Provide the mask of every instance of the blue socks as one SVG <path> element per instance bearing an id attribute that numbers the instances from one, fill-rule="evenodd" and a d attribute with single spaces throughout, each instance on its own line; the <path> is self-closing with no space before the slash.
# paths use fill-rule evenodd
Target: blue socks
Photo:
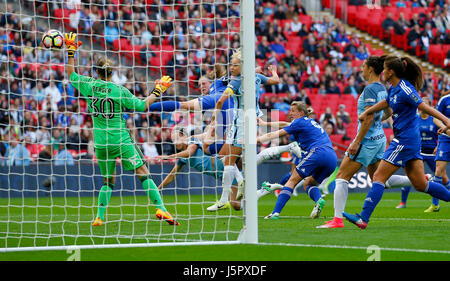
<path id="1" fill-rule="evenodd" d="M 429 194 L 433 197 L 443 201 L 448 202 L 450 201 L 450 191 L 440 183 L 429 181 L 431 182 L 428 182 L 427 186 L 424 192 Z"/>
<path id="2" fill-rule="evenodd" d="M 283 188 L 278 196 L 276 204 L 274 209 L 272 213 L 280 213 L 281 211 L 284 207 L 287 202 L 291 197 L 294 190 L 288 187 L 283 187 Z"/>
<path id="3" fill-rule="evenodd" d="M 162 102 L 157 102 L 152 104 L 149 109 L 151 111 L 165 111 L 167 112 L 174 111 L 180 108 L 180 102 L 174 101 L 164 101 Z"/>
<path id="4" fill-rule="evenodd" d="M 411 187 L 409 186 L 407 187 L 402 187 L 401 190 L 401 202 L 405 204 L 406 204 L 407 200 Z"/>
<path id="5" fill-rule="evenodd" d="M 385 186 L 385 185 L 377 181 L 373 182 L 372 187 L 368 193 L 365 200 L 363 207 L 363 210 L 360 215 L 363 221 L 367 223 L 369 222 L 370 217 L 372 214 L 375 208 L 381 199 L 384 192 Z"/>
<path id="6" fill-rule="evenodd" d="M 306 191 L 311 199 L 316 203 L 321 197 L 321 193 L 318 187 L 316 186 L 308 186 L 306 190 Z"/>
<path id="7" fill-rule="evenodd" d="M 290 172 L 286 174 L 285 174 L 281 180 L 279 182 L 280 186 L 281 185 L 287 184 L 286 183 L 289 179 L 291 176 L 291 172 Z"/>

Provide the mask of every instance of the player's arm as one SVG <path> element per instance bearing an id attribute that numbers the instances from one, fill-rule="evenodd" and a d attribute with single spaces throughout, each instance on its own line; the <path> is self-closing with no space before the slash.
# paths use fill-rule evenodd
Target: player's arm
<path id="1" fill-rule="evenodd" d="M 290 125 L 290 123 L 285 121 L 271 122 L 267 122 L 263 120 L 260 118 L 258 118 L 258 125 L 262 127 L 267 127 L 276 128 L 285 127 Z"/>
<path id="2" fill-rule="evenodd" d="M 212 125 L 215 121 L 226 100 L 231 97 L 234 93 L 234 91 L 229 87 L 227 87 L 217 102 L 212 115 L 211 119 L 211 123 Z"/>
<path id="3" fill-rule="evenodd" d="M 392 108 L 390 107 L 389 107 L 385 109 L 383 115 L 381 122 L 382 121 L 384 121 L 388 119 L 392 116 L 393 112 Z"/>
<path id="4" fill-rule="evenodd" d="M 195 152 L 197 150 L 198 146 L 197 144 L 192 144 L 188 146 L 187 149 L 178 153 L 165 156 L 166 155 L 159 156 L 158 159 L 164 160 L 175 159 L 184 158 L 188 158 L 192 156 Z"/>
<path id="5" fill-rule="evenodd" d="M 382 100 L 364 111 L 358 118 L 362 123 L 369 115 L 373 115 L 373 114 L 382 110 L 384 110 L 390 106 L 386 100 Z"/>
<path id="6" fill-rule="evenodd" d="M 435 121 L 434 121 L 436 125 L 441 128 L 438 131 L 439 134 L 446 133 L 444 134 L 449 134 L 450 128 L 450 119 L 446 117 L 446 116 L 436 109 L 423 102 L 419 104 L 418 109 L 425 112 L 434 117 Z M 440 120 L 442 122 L 441 126 L 436 123 L 436 122 Z"/>
<path id="7" fill-rule="evenodd" d="M 76 38 L 77 34 L 72 32 L 68 33 L 64 33 L 64 41 L 66 46 L 68 58 L 68 63 L 66 64 L 66 68 L 67 74 L 69 78 L 75 70 L 74 67 L 74 59 L 75 53 L 80 46 L 83 45 L 81 41 L 76 42 Z"/>
<path id="8" fill-rule="evenodd" d="M 182 169 L 184 165 L 182 164 L 176 163 L 172 170 L 171 171 L 165 178 L 162 182 L 158 187 L 158 190 L 163 190 L 161 189 L 173 182 L 176 177 L 176 176 L 181 169 Z"/>
<path id="9" fill-rule="evenodd" d="M 152 105 L 156 100 L 158 98 L 163 94 L 164 94 L 169 87 L 173 84 L 172 79 L 172 78 L 168 76 L 164 76 L 160 79 L 155 81 L 155 86 L 153 90 L 151 91 L 149 96 L 145 98 L 145 111 L 149 109 L 150 105 Z"/>
<path id="10" fill-rule="evenodd" d="M 354 155 L 356 154 L 358 149 L 359 149 L 359 146 L 370 129 L 373 123 L 374 118 L 375 114 L 370 114 L 361 123 L 360 129 L 359 129 L 358 133 L 353 141 L 349 146 L 347 150 L 349 154 Z M 372 106 L 367 106 L 364 111 L 366 111 Z"/>
<path id="11" fill-rule="evenodd" d="M 286 130 L 282 129 L 280 129 L 280 130 L 272 132 L 270 132 L 261 136 L 257 138 L 257 143 L 263 143 L 273 139 L 279 138 L 283 136 L 288 135 L 288 133 Z"/>

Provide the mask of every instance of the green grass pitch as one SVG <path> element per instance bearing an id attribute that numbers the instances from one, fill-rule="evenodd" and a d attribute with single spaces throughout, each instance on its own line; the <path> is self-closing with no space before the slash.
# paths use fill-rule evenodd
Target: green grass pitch
<path id="1" fill-rule="evenodd" d="M 283 211 L 279 220 L 272 221 L 262 219 L 273 210 L 276 199 L 272 194 L 263 198 L 258 203 L 259 245 L 177 246 L 103 249 L 81 249 L 79 257 L 81 261 L 102 260 L 122 260 L 233 261 L 362 261 L 373 259 L 375 253 L 372 249 L 378 249 L 378 259 L 384 261 L 407 261 L 411 260 L 450 261 L 450 209 L 446 202 L 441 202 L 441 210 L 437 213 L 426 213 L 422 212 L 432 203 L 428 195 L 416 192 L 411 192 L 406 209 L 394 209 L 400 200 L 400 192 L 386 192 L 366 230 L 361 230 L 346 221 L 344 229 L 315 229 L 333 216 L 333 195 L 325 196 L 327 203 L 321 217 L 315 220 L 308 218 L 314 204 L 303 192 L 297 197 L 292 197 Z M 242 211 L 226 210 L 216 213 L 207 212 L 205 208 L 216 200 L 215 195 L 164 196 L 167 207 L 180 220 L 181 226 L 175 228 L 155 219 L 153 207 L 149 207 L 147 197 L 134 196 L 120 197 L 119 192 L 113 196 L 107 212 L 107 223 L 101 227 L 91 227 L 96 207 L 96 197 L 52 197 L 0 199 L 0 248 L 67 245 L 164 242 L 185 241 L 236 240 L 243 225 Z M 51 251 L 0 252 L 0 261 L 33 260 L 65 261 L 70 258 L 71 252 L 65 250 Z M 366 193 L 350 193 L 346 208 L 348 212 L 360 212 Z"/>

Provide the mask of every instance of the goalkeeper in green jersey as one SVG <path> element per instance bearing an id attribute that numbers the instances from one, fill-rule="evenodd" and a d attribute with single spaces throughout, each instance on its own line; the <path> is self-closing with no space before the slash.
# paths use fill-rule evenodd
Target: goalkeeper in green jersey
<path id="1" fill-rule="evenodd" d="M 68 62 L 66 70 L 71 83 L 87 100 L 88 106 L 93 119 L 94 145 L 97 159 L 104 182 L 99 194 L 97 216 L 92 226 L 101 226 L 105 220 L 105 212 L 110 200 L 115 181 L 116 158 L 121 158 L 125 170 L 134 170 L 142 184 L 144 189 L 151 201 L 156 207 L 156 217 L 161 220 L 165 220 L 171 225 L 180 225 L 165 208 L 157 187 L 151 178 L 142 153 L 132 138 L 122 115 L 122 108 L 138 111 L 146 111 L 152 103 L 172 85 L 171 77 L 165 76 L 155 82 L 155 87 L 145 100 L 137 98 L 127 89 L 111 82 L 113 66 L 111 61 L 103 57 L 96 62 L 95 67 L 99 79 L 80 75 L 74 71 L 74 56 L 77 49 L 81 45 L 81 41 L 75 42 L 76 33 L 65 33 L 65 43 L 68 55 Z"/>

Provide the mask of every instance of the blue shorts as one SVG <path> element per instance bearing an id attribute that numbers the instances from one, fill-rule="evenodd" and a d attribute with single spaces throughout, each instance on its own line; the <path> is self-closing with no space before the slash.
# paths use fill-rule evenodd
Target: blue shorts
<path id="1" fill-rule="evenodd" d="M 422 160 L 423 158 L 420 153 L 420 143 L 413 144 L 406 142 L 401 142 L 395 138 L 394 138 L 386 151 L 383 156 L 383 160 L 384 160 L 396 166 L 404 167 L 408 161 L 418 159 Z"/>
<path id="2" fill-rule="evenodd" d="M 427 164 L 430 169 L 431 169 L 433 173 L 435 172 L 436 168 L 435 158 L 436 156 L 432 154 L 429 154 L 421 152 L 421 156 L 423 157 L 423 162 Z"/>
<path id="3" fill-rule="evenodd" d="M 311 175 L 318 183 L 320 183 L 334 172 L 337 165 L 337 157 L 335 152 L 332 147 L 325 146 L 321 146 L 312 149 L 306 154 L 297 166 L 296 169 L 297 172 L 303 179 Z"/>
<path id="4" fill-rule="evenodd" d="M 218 141 L 209 145 L 207 151 L 208 149 L 208 154 L 211 155 L 219 154 L 220 151 L 224 144 L 224 141 Z"/>
<path id="5" fill-rule="evenodd" d="M 294 154 L 291 156 L 293 157 L 291 161 L 292 163 L 293 164 L 297 166 L 300 162 L 302 160 L 299 158 Z"/>
<path id="6" fill-rule="evenodd" d="M 384 140 L 384 142 L 369 144 L 360 144 L 359 148 L 356 154 L 354 155 L 349 155 L 346 151 L 345 155 L 349 157 L 351 159 L 361 164 L 365 167 L 374 164 L 379 161 L 383 159 L 383 156 L 386 149 L 386 143 Z"/>
<path id="7" fill-rule="evenodd" d="M 450 162 L 450 142 L 444 142 L 440 141 L 438 144 L 435 160 L 436 161 L 441 161 Z"/>

